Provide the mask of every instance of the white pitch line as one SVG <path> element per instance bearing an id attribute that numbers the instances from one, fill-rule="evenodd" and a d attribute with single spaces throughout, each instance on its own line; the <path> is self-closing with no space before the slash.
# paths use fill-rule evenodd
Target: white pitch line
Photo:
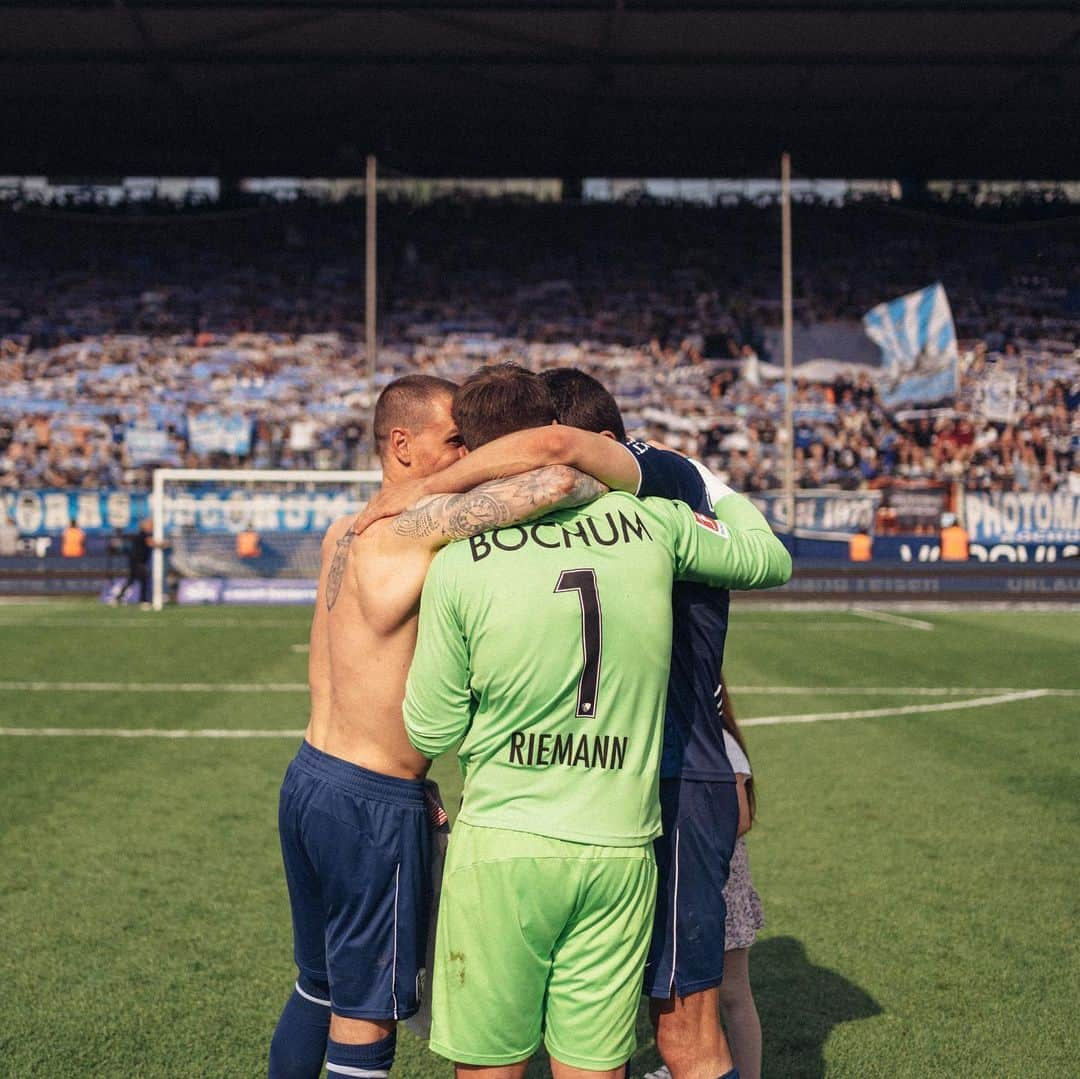
<path id="1" fill-rule="evenodd" d="M 1009 694 L 1027 691 L 1021 687 L 986 687 L 980 686 L 958 687 L 923 687 L 907 686 L 885 687 L 835 686 L 781 686 L 733 685 L 729 687 L 731 693 L 773 695 L 827 695 L 946 696 L 980 694 Z M 1047 696 L 1080 696 L 1080 689 L 1060 689 L 1042 688 L 1037 691 Z"/>
<path id="2" fill-rule="evenodd" d="M 1073 693 L 1069 691 L 1037 689 L 1010 692 L 968 700 L 890 708 L 841 712 L 757 717 L 740 721 L 742 726 L 778 725 L 921 714 L 988 707 L 1019 701 Z M 0 736 L 41 737 L 97 737 L 187 739 L 251 739 L 300 738 L 303 732 L 279 730 L 172 729 L 76 728 L 22 728 L 0 727 Z"/>
<path id="3" fill-rule="evenodd" d="M 309 688 L 306 683 L 152 683 L 130 682 L 59 682 L 37 681 L 0 681 L 0 691 L 71 692 L 133 692 L 166 693 L 171 692 L 196 693 L 307 693 Z"/>
<path id="4" fill-rule="evenodd" d="M 308 693 L 308 684 L 299 682 L 274 683 L 141 682 L 0 681 L 0 692 L 120 692 L 151 693 Z M 1080 696 L 1080 689 L 1060 689 L 1044 688 L 1027 690 L 1016 687 L 928 687 L 906 686 L 883 687 L 847 686 L 782 686 L 734 685 L 730 687 L 732 693 L 786 696 L 830 695 L 835 696 L 879 695 L 892 696 L 960 696 L 974 694 L 1009 694 L 1032 692 L 1042 695 L 1067 697 Z M 293 645 L 297 651 L 308 646 Z"/>
<path id="5" fill-rule="evenodd" d="M 876 631 L 894 631 L 914 628 L 906 624 L 876 624 L 868 625 L 865 621 L 832 623 L 826 622 L 818 622 L 805 624 L 797 623 L 791 628 L 799 633 L 816 631 L 829 632 L 845 630 L 853 630 L 861 632 Z M 782 623 L 766 621 L 744 621 L 740 619 L 732 624 L 740 631 L 748 629 L 767 629 L 775 632 Z"/>
<path id="6" fill-rule="evenodd" d="M 0 692 L 43 692 L 226 693 L 308 693 L 307 683 L 295 682 L 281 683 L 131 682 L 0 681 Z M 1010 694 L 1035 691 L 1043 696 L 1080 697 L 1080 689 L 1050 689 L 1025 690 L 1017 687 L 928 687 L 906 686 L 884 687 L 846 686 L 784 686 L 732 685 L 732 693 L 787 696 L 831 695 L 836 696 L 882 695 L 887 696 L 959 696 L 975 694 Z"/>
<path id="7" fill-rule="evenodd" d="M 935 627 L 933 623 L 908 616 L 904 616 L 881 610 L 856 607 L 852 607 L 851 613 L 870 620 L 887 623 L 912 629 L 927 631 L 932 631 Z"/>
<path id="8" fill-rule="evenodd" d="M 739 721 L 743 727 L 817 722 L 921 714 L 987 707 L 1019 701 L 1044 697 L 1048 695 L 1048 690 L 1028 690 L 1020 692 L 1009 693 L 969 700 L 889 708 L 839 712 L 757 717 Z"/>
<path id="9" fill-rule="evenodd" d="M 79 737 L 151 738 L 174 739 L 233 739 L 302 738 L 304 731 L 287 730 L 163 729 L 148 728 L 136 729 L 110 728 L 20 728 L 0 727 L 0 736 L 40 737 Z"/>
<path id="10" fill-rule="evenodd" d="M 295 653 L 310 653 L 310 645 L 305 643 L 306 644 L 294 644 L 290 646 L 290 650 Z"/>

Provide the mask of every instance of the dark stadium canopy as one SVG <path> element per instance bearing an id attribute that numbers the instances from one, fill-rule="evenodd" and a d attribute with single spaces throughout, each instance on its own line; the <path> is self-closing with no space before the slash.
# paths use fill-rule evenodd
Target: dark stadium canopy
<path id="1" fill-rule="evenodd" d="M 780 151 L 792 151 L 796 173 L 807 177 L 1080 178 L 1080 3 L 1049 0 L 743 0 L 555 0 L 513 3 L 508 0 L 308 0 L 304 2 L 229 0 L 0 0 L 0 173 L 82 176 L 159 175 L 357 175 L 368 151 L 402 174 L 481 176 L 774 176 Z"/>

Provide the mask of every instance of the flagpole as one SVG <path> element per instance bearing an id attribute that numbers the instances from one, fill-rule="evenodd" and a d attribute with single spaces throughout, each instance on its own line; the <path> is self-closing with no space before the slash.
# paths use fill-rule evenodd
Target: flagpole
<path id="1" fill-rule="evenodd" d="M 366 161 L 365 206 L 366 213 L 365 243 L 365 362 L 370 403 L 368 438 L 369 446 L 369 457 L 372 467 L 376 467 L 374 429 L 375 383 L 377 352 L 376 319 L 377 315 L 376 268 L 376 200 L 377 196 L 376 177 L 376 156 L 368 155 Z"/>
<path id="2" fill-rule="evenodd" d="M 793 297 L 792 264 L 791 207 L 791 154 L 784 152 L 781 159 L 782 260 L 782 284 L 783 356 L 785 395 L 784 427 L 785 431 L 784 490 L 786 513 L 789 532 L 794 548 L 795 524 L 794 436 L 793 341 Z"/>

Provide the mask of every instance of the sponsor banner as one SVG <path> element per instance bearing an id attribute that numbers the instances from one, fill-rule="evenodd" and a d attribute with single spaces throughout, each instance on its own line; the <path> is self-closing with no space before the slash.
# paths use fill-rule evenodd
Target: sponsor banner
<path id="1" fill-rule="evenodd" d="M 877 305 L 864 316 L 863 323 L 867 334 L 881 349 L 883 368 L 879 381 L 879 392 L 883 404 L 890 408 L 905 403 L 932 402 L 954 397 L 957 391 L 958 347 L 951 310 L 944 288 L 940 282 L 894 300 Z"/>
<path id="2" fill-rule="evenodd" d="M 1014 544 L 1064 544 L 1080 543 L 1080 495 L 1066 492 L 1048 493 L 1017 492 L 1009 493 L 968 493 L 965 497 L 965 526 L 972 542 L 988 545 L 1001 543 Z"/>
<path id="3" fill-rule="evenodd" d="M 214 412 L 188 414 L 188 443 L 192 452 L 200 455 L 218 452 L 241 456 L 249 455 L 251 447 L 251 420 L 242 415 L 231 415 Z"/>
<path id="4" fill-rule="evenodd" d="M 269 579 L 204 578 L 180 580 L 176 602 L 181 605 L 211 604 L 234 605 L 298 605 L 309 606 L 314 604 L 317 590 L 317 580 Z"/>
<path id="5" fill-rule="evenodd" d="M 1059 569 L 1033 573 L 1030 569 L 994 572 L 978 566 L 973 574 L 946 562 L 918 571 L 885 570 L 870 575 L 841 570 L 810 575 L 797 572 L 788 583 L 767 593 L 771 598 L 778 595 L 803 597 L 824 596 L 893 597 L 946 599 L 987 594 L 1030 599 L 1080 598 L 1080 565 L 1075 573 L 1064 573 Z"/>
<path id="6" fill-rule="evenodd" d="M 1080 558 L 1080 544 L 1044 544 L 1000 543 L 986 545 L 972 542 L 969 546 L 969 563 L 1052 564 L 1062 560 Z M 935 538 L 912 536 L 875 537 L 873 551 L 874 561 L 896 561 L 906 563 L 936 563 L 940 561 L 940 545 Z"/>
<path id="7" fill-rule="evenodd" d="M 811 534 L 822 538 L 846 538 L 855 532 L 871 530 L 876 509 L 881 497 L 878 491 L 864 492 L 800 493 L 795 496 L 795 535 Z M 787 501 L 783 495 L 777 494 L 760 495 L 754 494 L 749 496 L 766 517 L 772 527 L 779 532 L 790 532 Z"/>
<path id="8" fill-rule="evenodd" d="M 219 578 L 204 578 L 202 579 L 183 579 L 179 582 L 177 594 L 177 604 L 182 605 L 220 604 L 223 580 Z"/>
<path id="9" fill-rule="evenodd" d="M 337 517 L 358 512 L 363 503 L 355 494 L 346 489 L 336 490 L 324 487 L 318 492 L 267 493 L 216 488 L 210 491 L 186 490 L 176 494 L 167 494 L 165 502 L 165 532 L 169 535 L 180 529 L 202 533 L 238 533 L 250 527 L 258 532 L 322 533 Z"/>
<path id="10" fill-rule="evenodd" d="M 133 493 L 117 490 L 58 490 L 39 489 L 0 493 L 0 505 L 12 514 L 21 536 L 38 536 L 62 531 L 73 517 L 88 535 L 107 534 L 119 529 L 123 531 L 134 530 L 142 519 L 149 515 L 148 496 L 144 493 Z"/>
<path id="11" fill-rule="evenodd" d="M 937 529 L 940 524 L 940 519 L 947 506 L 948 493 L 945 489 L 925 488 L 890 488 L 887 497 L 889 506 L 895 511 L 896 527 L 902 532 L 914 532 L 928 526 Z"/>
<path id="12" fill-rule="evenodd" d="M 211 490 L 186 490 L 166 496 L 165 527 L 167 536 L 178 530 L 210 534 L 235 534 L 249 527 L 259 532 L 321 533 L 338 517 L 359 511 L 364 502 L 351 490 L 323 486 L 316 492 L 271 493 L 216 487 Z M 12 513 L 21 536 L 28 537 L 60 533 L 73 517 L 89 536 L 106 535 L 118 530 L 134 531 L 142 520 L 152 514 L 148 493 L 114 490 L 60 490 L 40 489 L 0 493 L 0 507 Z"/>

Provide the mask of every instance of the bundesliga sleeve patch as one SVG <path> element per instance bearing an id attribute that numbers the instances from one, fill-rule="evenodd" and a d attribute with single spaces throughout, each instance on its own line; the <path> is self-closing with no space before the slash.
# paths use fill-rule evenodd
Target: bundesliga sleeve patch
<path id="1" fill-rule="evenodd" d="M 706 528 L 720 535 L 725 538 L 730 538 L 727 527 L 721 522 L 696 511 L 692 514 L 699 526 Z"/>

